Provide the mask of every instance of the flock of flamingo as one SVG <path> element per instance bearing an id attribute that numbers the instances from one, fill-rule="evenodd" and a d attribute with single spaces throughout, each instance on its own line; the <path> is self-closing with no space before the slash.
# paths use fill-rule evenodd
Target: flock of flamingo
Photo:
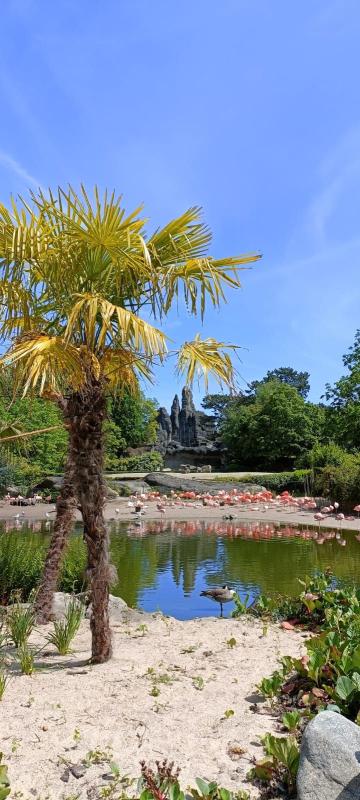
<path id="1" fill-rule="evenodd" d="M 134 510 L 135 514 L 141 515 L 147 510 L 147 503 L 156 503 L 156 510 L 161 514 L 165 514 L 167 508 L 171 508 L 234 507 L 244 511 L 261 511 L 265 512 L 269 509 L 275 509 L 282 513 L 286 509 L 289 513 L 298 511 L 311 512 L 318 508 L 318 504 L 312 497 L 295 497 L 286 490 L 273 498 L 272 491 L 266 490 L 253 494 L 249 492 L 239 492 L 237 488 L 230 491 L 220 490 L 215 494 L 199 493 L 192 491 L 175 492 L 173 489 L 168 496 L 157 491 L 143 492 L 139 494 L 132 495 L 128 503 L 128 507 Z M 339 503 L 335 502 L 330 505 L 321 507 L 314 515 L 314 519 L 318 522 L 332 517 L 341 522 L 346 519 L 353 520 L 355 516 L 347 516 L 339 510 Z M 360 504 L 355 506 L 353 510 L 359 517 L 360 509 Z M 120 509 L 115 509 L 118 514 Z"/>

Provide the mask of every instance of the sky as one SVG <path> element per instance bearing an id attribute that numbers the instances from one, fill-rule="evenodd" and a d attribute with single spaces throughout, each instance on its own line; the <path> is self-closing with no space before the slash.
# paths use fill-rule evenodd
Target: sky
<path id="1" fill-rule="evenodd" d="M 263 259 L 242 274 L 242 290 L 228 293 L 228 303 L 219 311 L 209 310 L 203 325 L 182 311 L 170 317 L 165 330 L 177 345 L 198 333 L 241 345 L 240 387 L 281 365 L 311 372 L 311 400 L 319 401 L 326 382 L 334 382 L 343 372 L 341 357 L 353 341 L 359 319 L 360 207 L 360 5 L 358 0 L 220 0 L 58 0 L 1 0 L 2 43 L 0 73 L 0 200 L 7 205 L 10 194 L 25 193 L 26 189 L 71 184 L 114 188 L 124 195 L 124 205 L 130 210 L 143 201 L 150 231 L 194 205 L 200 205 L 214 234 L 210 254 L 219 257 L 257 250 Z M 181 386 L 170 365 L 156 373 L 156 385 L 148 391 L 167 407 Z M 201 385 L 194 392 L 197 403 L 205 393 Z"/>

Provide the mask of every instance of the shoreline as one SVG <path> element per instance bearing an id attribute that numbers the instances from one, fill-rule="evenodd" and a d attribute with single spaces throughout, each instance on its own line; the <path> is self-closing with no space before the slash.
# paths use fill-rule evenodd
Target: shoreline
<path id="1" fill-rule="evenodd" d="M 109 761 L 117 763 L 122 776 L 139 777 L 141 758 L 153 765 L 156 759 L 168 758 L 181 767 L 181 784 L 194 786 L 197 777 L 215 781 L 233 791 L 250 788 L 246 780 L 252 757 L 261 757 L 260 737 L 267 731 L 276 732 L 278 726 L 269 706 L 255 686 L 277 667 L 279 655 L 286 654 L 299 657 L 304 651 L 304 634 L 297 631 L 286 631 L 271 622 L 264 630 L 263 622 L 250 618 L 230 619 L 210 618 L 181 621 L 155 613 L 143 613 L 126 607 L 121 614 L 115 614 L 111 620 L 114 653 L 111 661 L 95 666 L 89 665 L 90 643 L 89 621 L 84 620 L 76 637 L 71 655 L 60 657 L 49 644 L 37 658 L 39 669 L 30 677 L 14 671 L 1 703 L 2 722 L 1 747 L 7 764 L 13 793 L 22 792 L 24 797 L 47 797 L 51 800 L 75 796 L 81 800 L 99 796 L 108 785 Z M 36 649 L 42 645 L 51 625 L 31 634 L 30 643 Z M 71 773 L 64 786 L 64 774 L 68 764 L 79 765 L 80 771 L 75 778 Z M 81 767 L 91 753 L 99 753 L 86 769 Z M 251 788 L 254 798 L 258 792 Z"/>
<path id="2" fill-rule="evenodd" d="M 356 518 L 337 520 L 333 516 L 329 515 L 319 523 L 314 519 L 314 514 L 310 511 L 287 511 L 280 509 L 255 510 L 247 508 L 226 506 L 222 507 L 212 507 L 202 506 L 198 508 L 190 507 L 166 507 L 165 513 L 158 512 L 155 503 L 149 502 L 145 513 L 141 518 L 142 522 L 167 521 L 189 521 L 193 520 L 216 521 L 226 521 L 223 519 L 232 515 L 234 524 L 239 523 L 249 524 L 253 522 L 274 523 L 281 525 L 300 525 L 323 530 L 333 529 L 339 531 L 352 531 L 360 534 L 360 519 Z M 34 506 L 18 507 L 3 503 L 0 507 L 0 522 L 9 522 L 13 520 L 15 529 L 21 522 L 32 522 L 36 523 L 53 520 L 55 516 L 53 504 L 40 503 Z M 117 521 L 135 523 L 136 517 L 128 505 L 128 498 L 120 498 L 115 500 L 107 501 L 105 505 L 104 516 L 106 521 Z M 81 521 L 81 513 L 76 510 L 74 519 L 77 523 Z"/>

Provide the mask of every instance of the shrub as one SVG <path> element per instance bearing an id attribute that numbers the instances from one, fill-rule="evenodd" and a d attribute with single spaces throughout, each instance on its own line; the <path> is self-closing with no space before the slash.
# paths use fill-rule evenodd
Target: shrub
<path id="1" fill-rule="evenodd" d="M 246 475 L 241 478 L 241 482 L 254 484 L 254 481 L 277 494 L 283 491 L 289 491 L 295 494 L 306 494 L 310 492 L 310 486 L 312 474 L 310 469 L 301 469 L 290 472 L 286 472 L 265 474 L 258 474 L 255 479 L 253 475 Z"/>
<path id="2" fill-rule="evenodd" d="M 298 462 L 297 466 L 304 468 L 310 468 L 314 470 L 329 466 L 338 467 L 350 462 L 353 456 L 336 444 L 334 443 L 323 444 L 317 443 L 313 448 L 302 455 Z"/>
<path id="3" fill-rule="evenodd" d="M 116 471 L 121 472 L 151 472 L 163 468 L 163 457 L 156 450 L 143 454 L 121 458 L 117 459 Z"/>

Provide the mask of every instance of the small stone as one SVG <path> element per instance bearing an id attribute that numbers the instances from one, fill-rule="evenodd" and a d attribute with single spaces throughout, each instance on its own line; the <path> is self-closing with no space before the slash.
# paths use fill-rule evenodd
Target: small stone
<path id="1" fill-rule="evenodd" d="M 44 731 L 48 731 L 48 727 L 47 725 L 43 725 L 41 729 Z"/>
<path id="2" fill-rule="evenodd" d="M 281 624 L 282 629 L 286 630 L 287 631 L 292 631 L 295 629 L 293 624 L 289 623 L 291 622 L 283 621 Z"/>
<path id="3" fill-rule="evenodd" d="M 81 764 L 77 764 L 79 765 L 73 765 L 70 767 L 70 771 L 73 776 L 77 779 L 79 779 L 85 775 L 86 771 L 86 767 Z"/>
<path id="4" fill-rule="evenodd" d="M 67 767 L 61 776 L 60 775 L 60 780 L 66 783 L 69 781 L 70 771 L 69 767 L 68 769 Z"/>

